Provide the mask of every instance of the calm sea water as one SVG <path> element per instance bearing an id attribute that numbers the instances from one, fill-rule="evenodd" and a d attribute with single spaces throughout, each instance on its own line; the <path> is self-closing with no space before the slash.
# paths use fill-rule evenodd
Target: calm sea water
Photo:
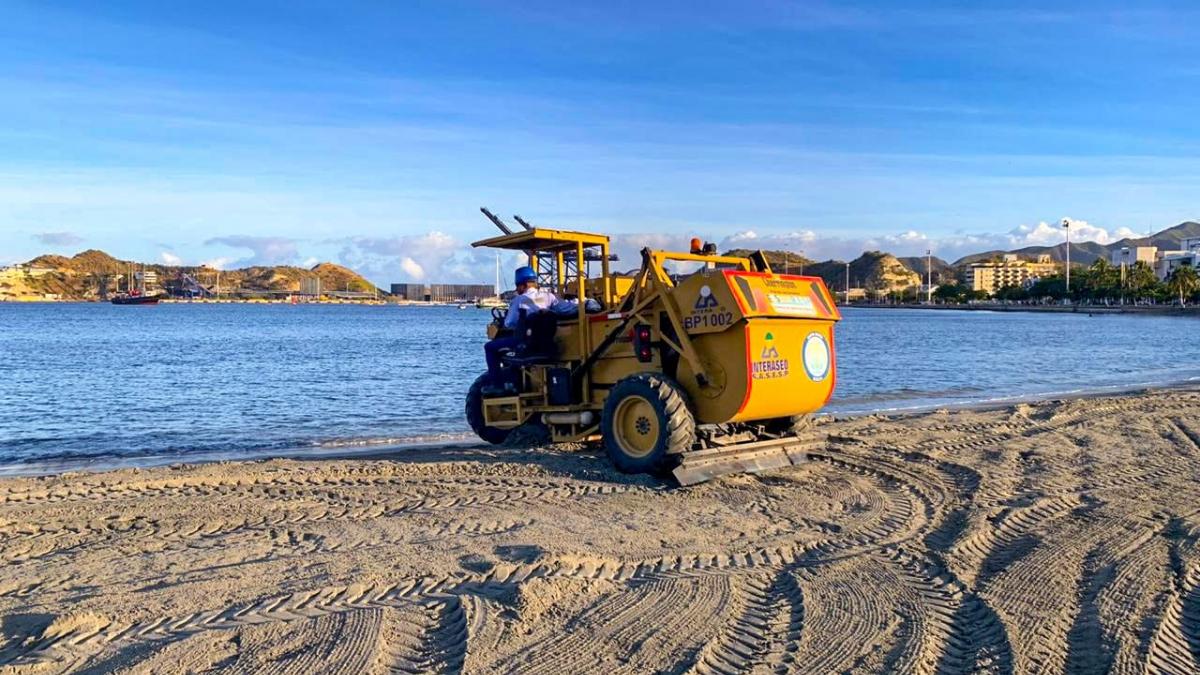
<path id="1" fill-rule="evenodd" d="M 447 307 L 271 305 L 167 305 L 131 308 L 97 304 L 0 305 L 0 472 L 52 468 L 320 452 L 354 447 L 470 438 L 462 414 L 462 397 L 470 382 L 484 369 L 482 347 L 488 311 Z M 1187 318 L 848 309 L 837 333 L 838 385 L 830 411 L 843 413 L 911 409 L 1177 382 L 1200 378 L 1200 342 L 1194 338 L 1200 322 Z"/>

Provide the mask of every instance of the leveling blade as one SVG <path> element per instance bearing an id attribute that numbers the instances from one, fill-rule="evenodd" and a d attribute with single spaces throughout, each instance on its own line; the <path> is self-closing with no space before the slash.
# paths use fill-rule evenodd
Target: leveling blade
<path id="1" fill-rule="evenodd" d="M 690 452 L 683 454 L 681 463 L 673 470 L 673 475 L 681 486 L 698 484 L 721 476 L 738 473 L 756 473 L 798 464 L 805 461 L 806 452 L 823 448 L 824 439 L 792 437 L 786 437 Z"/>

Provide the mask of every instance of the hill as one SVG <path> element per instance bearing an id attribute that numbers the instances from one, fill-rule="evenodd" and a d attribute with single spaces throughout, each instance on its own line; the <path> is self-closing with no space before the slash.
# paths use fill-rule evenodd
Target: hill
<path id="1" fill-rule="evenodd" d="M 1054 246 L 1031 246 L 1005 251 L 997 250 L 964 256 L 952 264 L 956 268 L 996 258 L 1006 254 L 1015 254 L 1024 259 L 1035 259 L 1041 255 L 1049 255 L 1053 261 L 1062 262 L 1066 260 L 1066 247 L 1065 243 Z M 1107 258 L 1110 250 L 1108 246 L 1094 242 L 1072 242 L 1070 249 L 1070 258 L 1073 264 L 1089 265 L 1099 258 Z"/>
<path id="2" fill-rule="evenodd" d="M 898 257 L 898 259 L 906 268 L 919 275 L 923 284 L 927 277 L 928 268 L 932 266 L 932 279 L 934 284 L 950 283 L 956 281 L 958 271 L 950 264 L 938 257 L 932 257 L 931 262 L 926 256 Z"/>
<path id="3" fill-rule="evenodd" d="M 354 271 L 333 263 L 321 263 L 310 269 L 292 266 L 260 266 L 231 270 L 218 270 L 202 266 L 172 266 L 157 264 L 145 264 L 117 259 L 102 251 L 86 250 L 70 258 L 58 255 L 41 255 L 25 263 L 23 271 L 10 270 L 0 285 L 0 299 L 9 298 L 56 296 L 70 300 L 93 300 L 102 297 L 101 288 L 110 293 L 126 288 L 124 278 L 130 271 L 143 269 L 156 273 L 160 284 L 168 288 L 177 286 L 188 276 L 207 289 L 215 291 L 218 281 L 222 293 L 253 294 L 257 293 L 299 291 L 303 279 L 320 279 L 322 291 L 378 292 L 380 296 L 387 296 L 385 292 Z"/>
<path id="4" fill-rule="evenodd" d="M 762 252 L 770 265 L 773 271 L 782 272 L 798 273 L 802 270 L 808 273 L 807 266 L 813 265 L 815 261 L 790 251 L 769 250 Z M 739 248 L 727 251 L 725 255 L 740 257 L 746 257 L 758 251 L 748 249 Z"/>
<path id="5" fill-rule="evenodd" d="M 1195 238 L 1200 238 L 1200 223 L 1192 221 L 1187 221 L 1144 238 L 1125 238 L 1106 247 L 1111 251 L 1127 246 L 1155 246 L 1162 250 L 1176 250 L 1180 248 L 1184 239 Z"/>
<path id="6" fill-rule="evenodd" d="M 1107 245 L 1089 241 L 1072 242 L 1070 248 L 1070 258 L 1073 264 L 1089 265 L 1101 258 L 1109 258 L 1113 252 L 1127 246 L 1154 246 L 1162 250 L 1176 250 L 1180 248 L 1184 239 L 1200 237 L 1200 223 L 1188 221 L 1143 238 L 1127 238 Z M 1053 246 L 1032 246 L 1006 251 L 996 250 L 964 256 L 952 264 L 955 268 L 986 260 L 1006 254 L 1014 254 L 1031 259 L 1043 254 L 1050 255 L 1054 261 L 1063 262 L 1066 258 L 1066 242 Z"/>

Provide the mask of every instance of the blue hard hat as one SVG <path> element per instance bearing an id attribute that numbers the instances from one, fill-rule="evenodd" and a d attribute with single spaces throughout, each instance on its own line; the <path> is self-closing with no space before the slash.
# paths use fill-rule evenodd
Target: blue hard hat
<path id="1" fill-rule="evenodd" d="M 536 282 L 537 278 L 537 273 L 529 266 L 524 266 L 516 269 L 515 274 L 515 284 L 519 284 L 532 281 Z"/>

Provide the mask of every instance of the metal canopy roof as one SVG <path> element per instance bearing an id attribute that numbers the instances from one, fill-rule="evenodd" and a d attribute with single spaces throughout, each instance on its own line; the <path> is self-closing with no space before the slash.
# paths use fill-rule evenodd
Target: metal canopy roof
<path id="1" fill-rule="evenodd" d="M 609 241 L 608 236 L 580 232 L 534 228 L 473 242 L 472 247 L 485 247 L 524 251 L 556 252 L 561 251 L 573 251 L 579 243 L 588 246 L 608 245 Z"/>

